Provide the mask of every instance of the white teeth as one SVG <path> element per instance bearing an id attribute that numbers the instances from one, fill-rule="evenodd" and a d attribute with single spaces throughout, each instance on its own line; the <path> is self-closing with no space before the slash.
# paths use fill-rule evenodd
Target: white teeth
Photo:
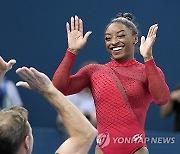
<path id="1" fill-rule="evenodd" d="M 121 50 L 123 48 L 121 47 L 115 47 L 117 48 L 113 48 L 113 51 Z"/>

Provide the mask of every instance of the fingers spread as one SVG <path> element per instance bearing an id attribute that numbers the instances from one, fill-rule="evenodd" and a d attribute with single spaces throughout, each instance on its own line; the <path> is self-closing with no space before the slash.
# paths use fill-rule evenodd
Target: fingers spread
<path id="1" fill-rule="evenodd" d="M 71 17 L 71 29 L 70 31 L 69 25 L 70 24 L 66 23 L 66 28 L 68 33 L 69 32 L 75 30 L 82 32 L 83 32 L 83 29 L 82 20 L 80 19 L 79 18 L 76 14 L 75 17 Z"/>

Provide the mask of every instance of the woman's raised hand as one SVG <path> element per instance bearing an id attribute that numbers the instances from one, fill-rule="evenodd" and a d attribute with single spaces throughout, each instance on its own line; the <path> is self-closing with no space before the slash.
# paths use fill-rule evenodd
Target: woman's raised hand
<path id="1" fill-rule="evenodd" d="M 155 41 L 158 28 L 158 26 L 159 25 L 155 24 L 150 27 L 146 38 L 143 36 L 141 38 L 140 52 L 143 57 L 145 61 L 149 60 L 153 58 L 152 55 L 152 48 Z"/>
<path id="2" fill-rule="evenodd" d="M 83 22 L 82 20 L 77 17 L 79 16 L 74 16 L 76 17 L 71 17 L 71 23 L 70 25 L 67 21 L 66 25 L 68 41 L 68 51 L 69 51 L 77 55 L 80 49 L 83 48 L 86 43 L 88 38 L 92 32 L 90 31 L 86 32 L 86 33 L 83 37 Z"/>

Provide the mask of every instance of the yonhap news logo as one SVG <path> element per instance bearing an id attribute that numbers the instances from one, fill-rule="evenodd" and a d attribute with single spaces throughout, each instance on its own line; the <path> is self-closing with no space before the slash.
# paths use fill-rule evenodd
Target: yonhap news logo
<path id="1" fill-rule="evenodd" d="M 103 148 L 109 145 L 110 143 L 110 136 L 108 132 L 104 132 L 106 133 L 100 133 L 97 137 L 96 141 L 99 147 L 102 148 Z"/>
<path id="2" fill-rule="evenodd" d="M 96 140 L 99 147 L 102 148 L 106 147 L 107 146 L 111 143 L 112 144 L 134 144 L 143 143 L 147 144 L 145 143 L 156 144 L 174 144 L 175 142 L 175 137 L 173 136 L 162 136 L 164 137 L 159 136 L 145 137 L 143 137 L 143 134 L 135 134 L 131 137 L 120 137 L 122 136 L 114 137 L 110 137 L 110 134 L 107 132 L 103 133 L 101 133 L 98 135 Z"/>

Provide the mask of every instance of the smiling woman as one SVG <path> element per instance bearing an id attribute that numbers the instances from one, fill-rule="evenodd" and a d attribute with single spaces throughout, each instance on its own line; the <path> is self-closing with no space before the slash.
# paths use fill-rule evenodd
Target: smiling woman
<path id="1" fill-rule="evenodd" d="M 105 36 L 105 39 L 106 47 L 111 56 L 111 59 L 120 61 L 124 61 L 129 60 L 134 58 L 134 43 L 137 39 L 137 35 L 132 35 L 132 31 L 128 29 L 125 25 L 117 23 L 113 23 L 107 28 Z"/>
<path id="2" fill-rule="evenodd" d="M 133 18 L 130 14 L 126 13 L 125 15 L 124 13 L 124 17 L 121 16 L 123 16 L 122 12 L 121 14 L 118 14 L 116 18 L 111 21 L 106 28 L 105 37 L 105 39 L 106 47 L 111 56 L 111 59 L 120 61 L 124 61 L 129 60 L 134 58 L 134 55 L 135 45 L 138 41 L 138 32 L 136 27 L 132 20 Z"/>
<path id="3" fill-rule="evenodd" d="M 138 33 L 136 24 L 134 21 L 134 17 L 129 13 L 120 13 L 108 24 L 105 30 L 105 44 L 111 58 L 111 61 L 105 64 L 90 64 L 80 69 L 75 75 L 71 75 L 71 69 L 78 53 L 82 47 L 86 44 L 87 40 L 91 33 L 89 30 L 83 37 L 83 21 L 76 16 L 71 18 L 71 24 L 67 23 L 68 49 L 63 60 L 60 64 L 55 73 L 53 79 L 53 84 L 62 92 L 66 95 L 68 95 L 79 92 L 86 87 L 90 88 L 93 95 L 96 108 L 98 136 L 97 137 L 97 146 L 101 149 L 104 154 L 133 154 L 131 153 L 140 154 L 147 154 L 148 152 L 146 147 L 145 138 L 144 125 L 148 108 L 152 101 L 156 102 L 156 104 L 161 105 L 166 104 L 169 98 L 169 89 L 165 81 L 162 71 L 156 65 L 152 53 L 152 48 L 155 41 L 158 25 L 156 24 L 151 26 L 146 39 L 143 35 L 141 38 L 140 53 L 144 60 L 144 64 L 137 61 L 134 57 L 134 52 L 138 39 Z M 123 138 L 130 138 L 134 143 L 116 143 L 114 139 L 120 136 Z M 134 137 L 139 136 L 138 139 Z"/>

